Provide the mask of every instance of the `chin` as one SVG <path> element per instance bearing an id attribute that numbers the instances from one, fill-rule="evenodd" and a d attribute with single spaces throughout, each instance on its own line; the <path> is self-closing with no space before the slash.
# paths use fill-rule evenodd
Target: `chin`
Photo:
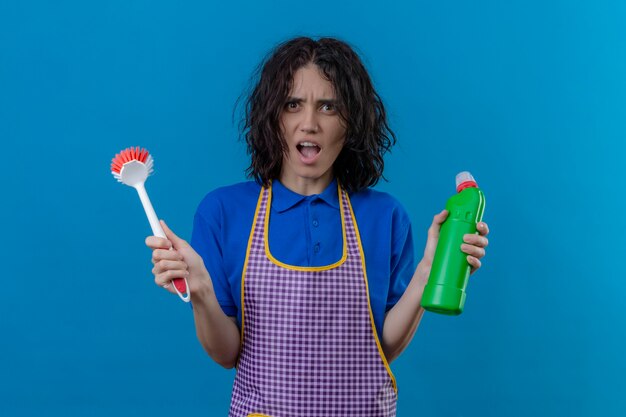
<path id="1" fill-rule="evenodd" d="M 327 176 L 332 179 L 332 168 L 325 169 L 321 167 L 309 166 L 299 166 L 295 167 L 291 165 L 289 165 L 287 170 L 284 170 L 283 174 L 291 178 L 299 178 L 310 181 L 316 181 L 326 177 Z"/>

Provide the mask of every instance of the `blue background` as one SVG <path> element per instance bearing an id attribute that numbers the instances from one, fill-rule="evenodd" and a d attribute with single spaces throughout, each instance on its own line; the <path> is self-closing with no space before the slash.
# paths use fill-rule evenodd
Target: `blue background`
<path id="1" fill-rule="evenodd" d="M 471 170 L 487 197 L 485 219 L 492 231 L 483 268 L 471 279 L 465 313 L 455 318 L 426 314 L 411 345 L 392 366 L 399 384 L 399 416 L 623 416 L 626 412 L 625 313 L 626 202 L 624 177 L 626 132 L 626 4 L 619 1 L 535 1 L 301 2 L 11 1 L 0 1 L 0 137 L 3 155 L 2 229 L 0 312 L 0 416 L 107 416 L 226 415 L 234 371 L 222 369 L 208 358 L 196 340 L 190 308 L 152 284 L 150 253 L 143 243 L 150 230 L 135 191 L 116 183 L 109 172 L 110 159 L 123 148 L 141 144 L 154 154 L 156 172 L 146 185 L 157 212 L 181 236 L 189 240 L 194 210 L 204 194 L 218 186 L 243 180 L 247 157 L 233 121 L 233 107 L 258 62 L 273 45 L 294 35 L 329 35 L 346 39 L 359 50 L 387 107 L 399 143 L 387 160 L 387 182 L 377 187 L 395 195 L 410 212 L 420 258 L 431 220 L 454 191 L 454 174 Z"/>

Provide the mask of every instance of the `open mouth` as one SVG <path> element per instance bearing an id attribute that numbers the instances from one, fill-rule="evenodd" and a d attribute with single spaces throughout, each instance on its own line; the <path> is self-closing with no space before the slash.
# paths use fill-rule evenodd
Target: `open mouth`
<path id="1" fill-rule="evenodd" d="M 314 158 L 318 155 L 321 150 L 320 146 L 312 142 L 304 141 L 297 144 L 296 147 L 299 152 L 306 160 L 310 160 Z"/>

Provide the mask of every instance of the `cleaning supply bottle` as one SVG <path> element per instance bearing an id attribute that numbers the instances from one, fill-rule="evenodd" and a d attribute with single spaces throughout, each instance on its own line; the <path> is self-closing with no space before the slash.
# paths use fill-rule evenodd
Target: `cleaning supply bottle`
<path id="1" fill-rule="evenodd" d="M 440 234 L 431 269 L 428 281 L 423 294 L 421 304 L 425 310 L 448 315 L 458 315 L 462 313 L 466 296 L 465 292 L 471 268 L 467 260 L 468 255 L 462 252 L 463 236 L 467 234 L 477 234 L 477 223 L 482 221 L 485 204 L 484 194 L 478 187 L 472 175 L 468 171 L 458 173 L 456 179 L 457 193 L 448 200 L 445 208 L 448 212 L 448 216 L 440 228 Z"/>

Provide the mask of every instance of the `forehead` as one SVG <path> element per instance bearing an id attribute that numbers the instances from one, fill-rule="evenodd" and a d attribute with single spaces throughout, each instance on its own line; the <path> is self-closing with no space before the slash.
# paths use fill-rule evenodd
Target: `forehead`
<path id="1" fill-rule="evenodd" d="M 310 64 L 300 68 L 295 72 L 290 93 L 291 96 L 302 97 L 308 95 L 313 95 L 328 98 L 334 98 L 335 96 L 334 88 L 331 82 L 325 78 L 319 69 L 315 64 L 310 63 Z"/>

